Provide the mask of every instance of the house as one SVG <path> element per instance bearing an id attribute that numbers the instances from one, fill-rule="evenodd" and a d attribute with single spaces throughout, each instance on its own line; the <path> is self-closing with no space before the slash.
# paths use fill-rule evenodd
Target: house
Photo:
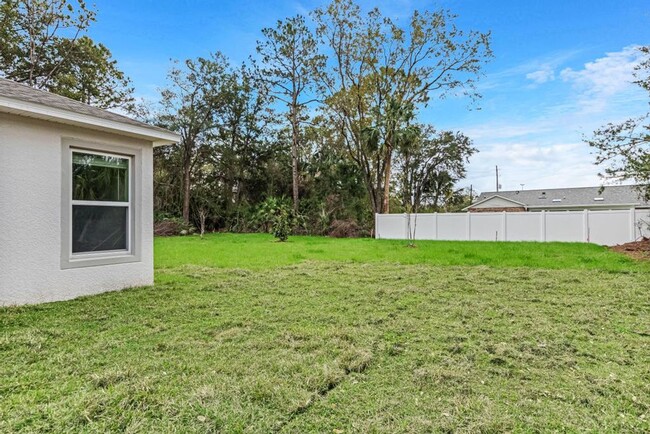
<path id="1" fill-rule="evenodd" d="M 602 210 L 639 209 L 650 208 L 650 203 L 642 199 L 635 186 L 622 185 L 614 186 L 530 190 L 489 192 L 483 193 L 468 207 L 463 211 L 476 212 L 499 212 L 503 211 L 514 212 L 541 211 Z"/>
<path id="2" fill-rule="evenodd" d="M 0 305 L 35 303 L 69 299 L 79 296 L 153 283 L 152 176 L 154 147 L 179 141 L 177 134 L 44 91 L 37 90 L 0 78 Z"/>

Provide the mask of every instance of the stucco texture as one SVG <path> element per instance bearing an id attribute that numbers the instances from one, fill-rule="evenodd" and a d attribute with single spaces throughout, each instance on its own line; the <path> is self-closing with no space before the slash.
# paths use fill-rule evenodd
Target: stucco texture
<path id="1" fill-rule="evenodd" d="M 153 148 L 151 142 L 8 114 L 0 114 L 0 305 L 14 305 L 62 300 L 135 286 L 153 284 L 152 160 Z M 72 138 L 93 143 L 141 150 L 140 167 L 142 178 L 138 183 L 140 203 L 133 203 L 141 208 L 139 225 L 141 229 L 139 261 L 130 263 L 61 269 L 62 138 Z"/>

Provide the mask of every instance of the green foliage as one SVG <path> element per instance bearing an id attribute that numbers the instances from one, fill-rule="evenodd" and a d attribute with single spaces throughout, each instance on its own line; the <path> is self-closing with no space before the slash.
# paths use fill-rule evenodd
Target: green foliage
<path id="1" fill-rule="evenodd" d="M 278 22 L 275 28 L 265 28 L 261 31 L 265 38 L 257 43 L 257 53 L 261 56 L 258 72 L 260 78 L 268 88 L 272 99 L 283 103 L 287 108 L 286 118 L 291 132 L 292 192 L 294 212 L 298 213 L 300 186 L 300 155 L 302 151 L 303 139 L 302 125 L 309 118 L 304 114 L 317 99 L 305 96 L 308 92 L 315 90 L 315 77 L 318 70 L 323 68 L 325 56 L 317 53 L 317 42 L 312 32 L 307 26 L 303 16 L 298 15 Z"/>
<path id="2" fill-rule="evenodd" d="M 287 242 L 290 231 L 290 225 L 289 221 L 290 219 L 289 212 L 284 209 L 280 209 L 274 219 L 273 224 L 273 234 L 276 239 L 281 242 Z"/>
<path id="3" fill-rule="evenodd" d="M 289 235 L 299 220 L 293 211 L 290 202 L 284 197 L 277 198 L 271 196 L 259 205 L 255 214 L 254 222 L 265 232 L 272 232 L 275 238 L 282 242 L 286 241 Z"/>
<path id="4" fill-rule="evenodd" d="M 104 45 L 95 43 L 89 36 L 81 36 L 95 20 L 95 11 L 88 7 L 83 0 L 0 0 L 0 76 L 37 88 L 43 89 L 103 108 L 132 108 L 133 99 L 130 81 L 117 67 L 116 61 L 111 58 L 111 53 Z"/>
<path id="5" fill-rule="evenodd" d="M 319 76 L 321 99 L 325 102 L 324 111 L 340 134 L 351 159 L 360 168 L 372 211 L 376 213 L 388 211 L 392 173 L 391 161 L 399 146 L 400 133 L 410 131 L 411 122 L 420 108 L 432 103 L 432 98 L 443 98 L 449 95 L 466 96 L 475 101 L 479 96 L 475 86 L 483 65 L 493 56 L 490 47 L 490 34 L 473 31 L 466 32 L 456 27 L 456 17 L 448 10 L 414 11 L 406 27 L 384 15 L 376 8 L 365 14 L 353 0 L 333 0 L 329 5 L 317 9 L 312 13 L 317 29 L 317 34 L 324 52 L 333 53 Z"/>
<path id="6" fill-rule="evenodd" d="M 473 145 L 471 139 L 459 132 L 442 131 L 438 132 L 431 126 L 421 125 L 411 139 L 401 144 L 397 162 L 399 173 L 397 177 L 397 189 L 400 196 L 402 209 L 406 212 L 415 213 L 423 207 L 428 211 L 438 212 L 449 211 L 464 202 L 463 192 L 455 188 L 456 183 L 465 177 L 467 164 L 470 158 L 477 150 Z"/>
<path id="7" fill-rule="evenodd" d="M 639 186 L 639 192 L 646 200 L 650 200 L 650 111 L 645 115 L 627 120 L 619 124 L 608 124 L 594 132 L 593 137 L 585 140 L 596 152 L 596 164 L 605 165 L 605 170 L 600 176 L 606 180 L 613 181 L 634 180 Z M 650 93 L 650 46 L 639 47 L 642 59 L 635 71 L 636 79 L 635 83 Z"/>
<path id="8" fill-rule="evenodd" d="M 279 20 L 276 26 L 264 29 L 257 47 L 258 59 L 234 68 L 222 54 L 191 60 L 171 70 L 169 86 L 162 93 L 163 109 L 156 119 L 159 124 L 180 132 L 183 141 L 178 145 L 155 150 L 155 173 L 156 209 L 184 217 L 187 222 L 205 221 L 207 228 L 241 232 L 272 229 L 272 221 L 259 216 L 267 198 L 290 197 L 294 200 L 289 224 L 293 233 L 326 234 L 335 220 L 359 227 L 358 233 L 369 233 L 374 223 L 373 213 L 390 209 L 385 205 L 402 199 L 420 187 L 402 182 L 403 169 L 420 173 L 421 199 L 446 210 L 461 196 L 454 185 L 463 177 L 465 160 L 474 150 L 469 139 L 459 133 L 446 133 L 434 138 L 435 127 L 418 123 L 419 110 L 434 99 L 454 94 L 478 98 L 474 84 L 484 62 L 491 58 L 488 33 L 464 32 L 456 27 L 454 14 L 443 10 L 415 12 L 408 24 L 399 24 L 375 9 L 366 14 L 351 0 L 335 0 L 329 6 L 313 11 L 311 24 L 302 15 Z"/>
<path id="9" fill-rule="evenodd" d="M 288 200 L 284 197 L 269 197 L 262 202 L 258 207 L 255 214 L 255 222 L 263 231 L 268 233 L 272 231 L 273 225 L 280 212 L 286 212 L 291 209 Z"/>
<path id="10" fill-rule="evenodd" d="M 119 107 L 129 110 L 133 107 L 133 90 L 129 79 L 118 69 L 116 60 L 112 59 L 110 50 L 102 44 L 97 44 L 88 37 L 84 36 L 76 40 L 63 39 L 57 49 L 67 53 L 67 60 L 60 67 L 49 89 L 52 92 L 95 106 L 105 109 Z"/>

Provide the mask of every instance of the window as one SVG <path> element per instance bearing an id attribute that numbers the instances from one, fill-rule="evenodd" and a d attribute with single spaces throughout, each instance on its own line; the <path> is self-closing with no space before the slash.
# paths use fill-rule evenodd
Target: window
<path id="1" fill-rule="evenodd" d="M 126 145 L 122 146 L 105 143 L 94 143 L 74 138 L 62 137 L 61 194 L 61 269 L 137 262 L 141 261 L 142 245 L 142 159 L 143 147 L 138 145 Z"/>
<path id="2" fill-rule="evenodd" d="M 130 251 L 130 218 L 131 210 L 130 177 L 131 157 L 72 150 L 72 217 L 71 246 L 73 254 L 119 251 L 126 252 Z"/>

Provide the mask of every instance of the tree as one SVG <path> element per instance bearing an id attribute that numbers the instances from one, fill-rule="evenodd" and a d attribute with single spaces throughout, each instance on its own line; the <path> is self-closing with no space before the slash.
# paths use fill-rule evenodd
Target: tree
<path id="1" fill-rule="evenodd" d="M 596 164 L 602 164 L 606 165 L 604 172 L 599 175 L 606 179 L 611 179 L 616 181 L 633 180 L 639 184 L 639 192 L 646 200 L 650 200 L 650 112 L 642 116 L 626 120 L 625 122 L 618 124 L 610 123 L 595 131 L 593 137 L 585 141 L 596 150 Z M 635 83 L 650 93 L 650 46 L 638 47 L 645 57 L 635 69 Z"/>
<path id="2" fill-rule="evenodd" d="M 325 95 L 326 110 L 332 117 L 344 138 L 350 157 L 361 169 L 373 212 L 388 212 L 389 185 L 391 177 L 391 163 L 395 149 L 396 132 L 407 126 L 408 118 L 397 114 L 406 107 L 415 111 L 430 102 L 432 96 L 443 98 L 451 94 L 467 95 L 474 100 L 480 97 L 475 88 L 475 82 L 480 74 L 482 66 L 492 55 L 489 45 L 490 34 L 471 31 L 466 33 L 456 27 L 453 14 L 445 10 L 418 12 L 412 13 L 408 28 L 402 28 L 375 8 L 365 15 L 352 0 L 334 0 L 329 6 L 315 10 L 313 16 L 317 23 L 317 34 L 324 49 L 330 53 L 330 67 L 319 76 L 320 90 Z"/>
<path id="3" fill-rule="evenodd" d="M 60 49 L 68 52 L 67 59 L 61 66 L 49 88 L 50 91 L 91 105 L 106 109 L 120 107 L 131 110 L 134 100 L 132 96 L 133 89 L 130 85 L 130 81 L 117 67 L 117 62 L 111 58 L 111 52 L 102 44 L 97 44 L 88 37 L 84 36 L 74 41 L 65 39 L 60 42 Z"/>
<path id="4" fill-rule="evenodd" d="M 399 153 L 398 163 L 399 173 L 397 184 L 401 199 L 403 208 L 408 215 L 408 236 L 411 247 L 415 238 L 417 227 L 417 215 L 422 205 L 428 205 L 435 211 L 439 211 L 443 203 L 445 207 L 461 200 L 461 193 L 454 187 L 457 181 L 464 178 L 469 157 L 475 153 L 471 140 L 460 132 L 455 133 L 447 131 L 437 132 L 431 125 L 422 125 L 417 128 L 417 133 L 407 140 L 397 141 Z M 410 218 L 411 213 L 415 214 L 415 219 Z"/>
<path id="5" fill-rule="evenodd" d="M 353 221 L 365 227 L 374 220 L 368 205 L 367 195 L 360 171 L 348 156 L 341 137 L 326 118 L 316 116 L 310 125 L 305 127 L 305 139 L 307 154 L 304 181 L 305 192 L 302 201 L 301 211 L 305 217 L 307 225 L 311 233 L 319 234 L 327 234 L 335 221 Z"/>
<path id="6" fill-rule="evenodd" d="M 317 43 L 311 32 L 307 27 L 303 16 L 298 15 L 283 21 L 278 21 L 275 28 L 265 28 L 261 31 L 266 39 L 257 42 L 257 51 L 261 58 L 261 79 L 267 83 L 274 98 L 286 104 L 288 111 L 288 117 L 291 130 L 292 186 L 293 206 L 294 212 L 298 214 L 299 196 L 299 155 L 302 140 L 301 125 L 302 121 L 305 116 L 305 109 L 316 100 L 305 95 L 312 88 L 314 74 L 316 70 L 323 67 L 324 62 L 323 57 L 317 53 Z"/>
<path id="7" fill-rule="evenodd" d="M 224 82 L 224 88 L 222 104 L 217 113 L 217 127 L 213 138 L 215 145 L 215 183 L 220 195 L 220 203 L 224 214 L 226 227 L 231 230 L 245 230 L 252 221 L 252 210 L 256 204 L 268 197 L 288 194 L 289 160 L 286 152 L 284 130 L 277 130 L 278 121 L 275 114 L 269 106 L 269 99 L 264 86 L 256 79 L 249 68 L 243 65 L 239 70 L 232 71 Z"/>
<path id="8" fill-rule="evenodd" d="M 290 195 L 291 181 L 290 156 L 286 147 L 287 137 L 286 130 L 277 128 L 279 121 L 270 106 L 266 88 L 257 81 L 249 66 L 243 65 L 237 68 L 227 66 L 228 62 L 223 57 L 224 65 L 212 91 L 214 103 L 211 108 L 203 104 L 200 110 L 210 114 L 210 119 L 204 126 L 193 146 L 170 146 L 154 149 L 154 173 L 155 209 L 157 217 L 180 216 L 187 203 L 185 198 L 189 197 L 188 221 L 200 227 L 202 220 L 206 230 L 225 229 L 231 231 L 251 231 L 259 226 L 254 212 L 266 198 Z M 187 116 L 188 110 L 179 110 L 181 104 L 177 102 L 166 108 L 163 116 L 159 116 L 159 125 L 188 130 L 190 125 L 197 123 L 195 116 Z M 188 160 L 190 165 L 190 184 L 183 181 L 187 177 Z M 204 98 L 194 96 L 195 105 Z M 189 195 L 184 193 L 186 184 L 190 186 Z M 182 84 L 186 92 L 192 87 Z M 190 73 L 184 68 L 184 73 Z"/>
<path id="9" fill-rule="evenodd" d="M 436 211 L 449 202 L 456 193 L 455 184 L 466 176 L 466 165 L 473 154 L 477 152 L 469 138 L 460 132 L 443 131 L 439 132 L 429 125 L 424 125 L 419 128 L 420 134 L 413 140 L 406 142 L 400 148 L 398 162 L 399 174 L 397 182 L 403 208 L 409 212 L 417 213 L 421 206 L 427 205 Z"/>
<path id="10" fill-rule="evenodd" d="M 83 0 L 0 0 L 0 76 L 40 89 L 47 90 L 104 108 L 124 107 L 128 109 L 133 101 L 130 82 L 119 69 L 109 50 L 101 44 L 95 44 L 88 36 L 81 36 L 95 19 L 95 11 L 89 8 Z"/>
<path id="11" fill-rule="evenodd" d="M 222 86 L 226 79 L 226 74 L 229 64 L 225 57 L 221 53 L 217 53 L 208 58 L 199 58 L 195 60 L 186 60 L 183 67 L 173 67 L 167 75 L 171 85 L 161 91 L 163 112 L 160 116 L 161 123 L 180 134 L 182 139 L 178 145 L 181 156 L 183 194 L 182 216 L 187 224 L 190 220 L 190 206 L 193 172 L 202 161 L 202 157 L 210 151 L 209 135 L 215 127 L 216 111 L 219 106 L 222 95 Z"/>

